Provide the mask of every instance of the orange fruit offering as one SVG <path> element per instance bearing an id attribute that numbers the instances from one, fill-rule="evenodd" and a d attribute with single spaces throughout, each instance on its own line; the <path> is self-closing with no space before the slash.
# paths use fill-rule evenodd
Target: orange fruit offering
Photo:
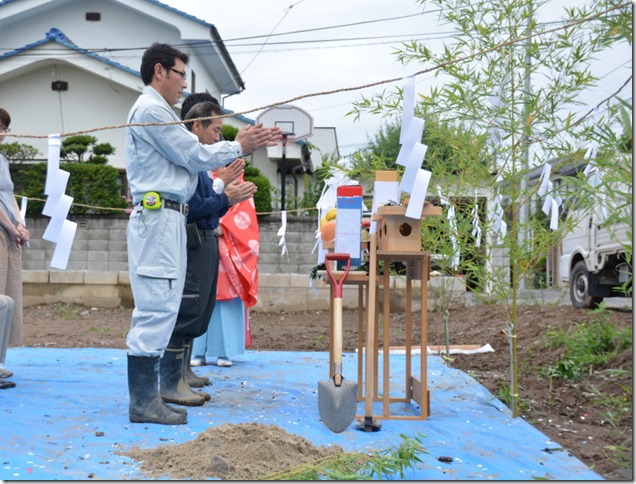
<path id="1" fill-rule="evenodd" d="M 320 228 L 321 236 L 322 241 L 327 242 L 333 241 L 335 239 L 336 225 L 336 221 L 329 221 L 323 224 L 322 224 Z"/>

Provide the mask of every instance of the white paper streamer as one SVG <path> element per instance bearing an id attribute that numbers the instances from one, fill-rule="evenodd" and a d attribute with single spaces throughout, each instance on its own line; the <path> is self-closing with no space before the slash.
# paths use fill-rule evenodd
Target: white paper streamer
<path id="1" fill-rule="evenodd" d="M 62 195 L 55 206 L 55 212 L 52 214 L 51 219 L 42 237 L 45 240 L 52 242 L 59 243 L 63 233 L 62 228 L 67 217 L 73 201 L 73 198 L 67 195 Z"/>
<path id="2" fill-rule="evenodd" d="M 423 209 L 432 172 L 420 168 L 417 173 L 405 215 L 406 217 L 420 220 Z"/>
<path id="3" fill-rule="evenodd" d="M 584 157 L 589 161 L 584 170 L 584 174 L 587 178 L 590 185 L 595 188 L 602 184 L 602 174 L 600 169 L 596 163 L 596 156 L 598 148 L 598 141 L 592 140 Z M 608 209 L 606 203 L 606 195 L 602 191 L 599 195 L 599 201 L 601 213 L 604 218 L 607 218 L 608 214 Z M 594 123 L 597 125 L 600 117 L 600 112 L 597 106 L 594 113 Z"/>
<path id="4" fill-rule="evenodd" d="M 64 220 L 62 226 L 59 241 L 56 245 L 50 266 L 53 268 L 64 270 L 67 268 L 68 261 L 77 227 L 77 223 L 68 220 Z"/>
<path id="5" fill-rule="evenodd" d="M 288 251 L 285 240 L 286 227 L 287 223 L 287 212 L 282 210 L 281 215 L 281 222 L 282 224 L 280 228 L 277 233 L 277 236 L 281 237 L 278 246 L 282 246 L 281 255 L 288 255 Z"/>
<path id="6" fill-rule="evenodd" d="M 402 118 L 402 121 L 400 137 L 400 143 L 404 143 L 408 129 L 414 116 L 415 99 L 414 76 L 408 76 L 403 78 Z"/>
<path id="7" fill-rule="evenodd" d="M 48 152 L 47 175 L 45 186 L 45 192 L 47 199 L 42 213 L 51 218 L 42 239 L 54 242 L 56 246 L 51 263 L 51 268 L 66 269 L 77 227 L 76 223 L 67 220 L 68 213 L 72 204 L 73 198 L 64 194 L 71 173 L 59 169 L 61 139 L 59 133 L 48 136 Z"/>
<path id="8" fill-rule="evenodd" d="M 507 225 L 504 219 L 504 213 L 502 205 L 502 195 L 496 195 L 493 203 L 493 207 L 491 219 L 492 223 L 492 229 L 493 233 L 497 236 L 495 240 L 499 243 L 503 243 L 504 239 L 507 234 Z"/>
<path id="9" fill-rule="evenodd" d="M 419 118 L 415 117 L 412 120 L 404 138 L 400 151 L 396 160 L 396 164 L 403 166 L 407 166 L 410 159 L 412 151 L 416 143 L 421 143 L 425 124 L 425 121 Z"/>
<path id="10" fill-rule="evenodd" d="M 317 241 L 312 251 L 313 254 L 318 248 L 318 257 L 317 264 L 323 263 L 327 251 L 322 248 L 322 240 L 320 234 L 320 221 L 330 209 L 335 208 L 337 204 L 337 187 L 344 185 L 357 185 L 359 182 L 348 177 L 344 171 L 337 167 L 331 167 L 330 171 L 331 177 L 326 180 L 320 197 L 316 205 L 318 209 L 317 229 L 315 233 Z"/>
<path id="11" fill-rule="evenodd" d="M 480 224 L 478 205 L 477 200 L 471 212 L 472 218 L 472 230 L 471 234 L 475 240 L 475 245 L 478 249 L 481 245 L 481 238 L 482 230 Z"/>
<path id="12" fill-rule="evenodd" d="M 28 200 L 28 198 L 23 196 L 21 199 L 21 203 L 20 214 L 24 225 L 26 228 L 26 215 Z"/>
<path id="13" fill-rule="evenodd" d="M 457 269 L 460 261 L 460 252 L 458 243 L 455 235 L 457 232 L 457 225 L 455 213 L 455 207 L 450 203 L 449 199 L 442 195 L 441 186 L 437 186 L 437 189 L 440 199 L 442 205 L 448 205 L 447 218 L 450 230 L 450 237 L 452 248 L 452 254 L 451 265 L 453 269 Z"/>
<path id="14" fill-rule="evenodd" d="M 60 188 L 56 184 L 56 175 L 59 169 L 61 139 L 59 134 L 54 134 L 48 136 L 48 151 L 47 172 L 47 176 L 45 184 L 45 195 L 49 195 L 55 190 Z"/>
<path id="15" fill-rule="evenodd" d="M 552 196 L 553 184 L 550 179 L 551 169 L 551 165 L 546 162 L 544 166 L 540 180 L 540 185 L 537 194 L 544 199 L 544 203 L 542 209 L 545 214 L 550 216 L 550 226 L 551 230 L 557 230 L 558 226 L 559 212 L 560 198 L 556 198 Z"/>
<path id="16" fill-rule="evenodd" d="M 402 191 L 411 194 L 417 174 L 423 163 L 427 150 L 427 145 L 418 142 L 413 145 L 411 153 L 404 172 L 400 181 L 399 189 Z"/>
<path id="17" fill-rule="evenodd" d="M 27 208 L 28 198 L 23 196 L 21 199 L 21 203 L 20 214 L 22 223 L 26 229 L 26 214 Z M 26 241 L 25 245 L 27 248 L 30 247 L 30 242 Z"/>

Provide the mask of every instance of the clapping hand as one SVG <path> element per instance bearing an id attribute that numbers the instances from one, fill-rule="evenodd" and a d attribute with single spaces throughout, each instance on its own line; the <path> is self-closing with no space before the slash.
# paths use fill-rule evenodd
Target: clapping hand
<path id="1" fill-rule="evenodd" d="M 257 191 L 257 187 L 254 183 L 250 182 L 233 182 L 225 187 L 224 191 L 228 197 L 229 203 L 231 204 L 235 204 L 248 199 L 252 197 Z"/>
<path id="2" fill-rule="evenodd" d="M 229 185 L 238 179 L 242 175 L 244 171 L 245 162 L 242 158 L 238 158 L 223 168 L 219 168 L 216 172 L 218 178 L 222 180 L 225 186 Z"/>
<path id="3" fill-rule="evenodd" d="M 242 153 L 250 153 L 259 148 L 275 146 L 282 138 L 282 131 L 280 127 L 264 127 L 262 123 L 253 126 L 249 125 L 241 129 L 234 140 L 240 142 Z"/>

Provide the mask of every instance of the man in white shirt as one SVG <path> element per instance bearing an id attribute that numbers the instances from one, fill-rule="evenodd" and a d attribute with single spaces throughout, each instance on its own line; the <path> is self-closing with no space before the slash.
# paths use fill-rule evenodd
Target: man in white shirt
<path id="1" fill-rule="evenodd" d="M 168 124 L 181 121 L 170 107 L 178 102 L 187 86 L 186 75 L 188 55 L 168 45 L 155 43 L 144 52 L 140 71 L 145 88 L 128 115 L 128 123 L 134 125 L 126 129 L 126 156 L 128 181 L 134 205 L 127 229 L 128 260 L 131 286 L 135 302 L 128 339 L 128 378 L 130 399 L 129 416 L 131 422 L 147 422 L 171 425 L 187 423 L 187 412 L 183 409 L 169 406 L 160 398 L 158 390 L 159 360 L 168 344 L 178 314 L 185 279 L 186 263 L 186 236 L 185 225 L 188 208 L 187 202 L 194 193 L 197 183 L 197 175 L 200 171 L 216 169 L 258 148 L 275 145 L 281 137 L 280 129 L 249 126 L 240 130 L 234 142 L 222 142 L 211 145 L 203 144 L 181 124 Z"/>

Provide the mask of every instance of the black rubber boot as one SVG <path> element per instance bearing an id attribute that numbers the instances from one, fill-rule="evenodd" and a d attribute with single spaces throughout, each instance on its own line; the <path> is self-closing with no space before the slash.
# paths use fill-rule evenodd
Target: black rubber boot
<path id="1" fill-rule="evenodd" d="M 195 392 L 188 386 L 184 379 L 184 348 L 174 348 L 168 347 L 165 351 L 160 364 L 160 394 L 163 401 L 180 405 L 191 406 L 199 406 L 204 404 L 206 400 L 203 395 Z"/>
<path id="2" fill-rule="evenodd" d="M 187 383 L 191 388 L 201 388 L 207 385 L 211 385 L 211 382 L 209 378 L 196 375 L 193 371 L 190 364 L 192 353 L 192 339 L 186 339 L 184 348 L 185 350 L 184 354 L 185 362 L 184 376 Z"/>
<path id="3" fill-rule="evenodd" d="M 0 378 L 0 389 L 6 389 L 15 387 L 16 385 L 14 382 L 7 380 L 3 378 Z"/>
<path id="4" fill-rule="evenodd" d="M 156 423 L 166 425 L 175 425 L 187 423 L 187 413 L 176 412 L 166 405 L 159 396 L 158 386 L 159 374 L 159 356 L 136 356 L 128 355 L 128 382 L 130 399 L 129 412 L 129 420 L 134 423 Z"/>

